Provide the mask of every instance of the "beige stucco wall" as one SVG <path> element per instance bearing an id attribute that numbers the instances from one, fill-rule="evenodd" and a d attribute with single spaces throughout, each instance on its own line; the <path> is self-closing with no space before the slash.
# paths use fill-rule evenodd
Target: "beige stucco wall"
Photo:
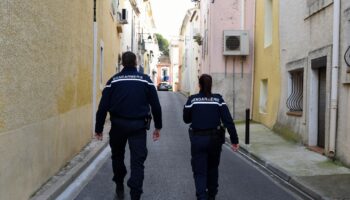
<path id="1" fill-rule="evenodd" d="M 97 79 L 98 83 L 97 85 L 100 89 L 97 93 L 99 97 L 106 82 L 110 79 L 112 75 L 116 73 L 116 70 L 118 62 L 118 55 L 120 52 L 120 36 L 117 32 L 117 23 L 112 15 L 111 10 L 111 0 L 106 0 L 104 1 L 97 1 L 97 24 L 98 28 L 97 49 L 97 70 L 98 74 Z M 104 51 L 104 63 L 103 67 L 99 64 L 101 63 L 101 56 L 100 51 L 101 45 L 103 45 Z M 100 76 L 100 70 L 103 68 L 103 72 L 102 81 L 101 81 Z M 100 81 L 102 83 L 102 87 L 99 87 Z"/>
<path id="2" fill-rule="evenodd" d="M 0 199 L 6 200 L 19 199 L 27 199 L 44 183 L 71 159 L 87 142 L 91 135 L 91 105 L 86 105 L 81 107 L 59 115 L 9 131 L 0 133 L 0 173 L 1 177 L 0 182 Z"/>
<path id="3" fill-rule="evenodd" d="M 13 0 L 9 1 L 0 1 L 0 152 L 0 199 L 27 199 L 44 183 L 71 159 L 92 138 L 92 76 L 93 54 L 93 1 L 50 0 L 42 1 L 28 1 Z M 105 48 L 105 60 L 104 83 L 115 71 L 115 64 L 118 56 L 119 44 L 114 23 L 109 11 L 110 7 L 110 1 L 104 1 L 98 4 L 99 35 L 98 41 L 103 40 Z"/>

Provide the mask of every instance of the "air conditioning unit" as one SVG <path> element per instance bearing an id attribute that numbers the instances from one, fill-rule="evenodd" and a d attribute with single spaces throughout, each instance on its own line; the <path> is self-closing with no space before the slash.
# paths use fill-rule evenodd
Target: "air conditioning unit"
<path id="1" fill-rule="evenodd" d="M 245 55 L 249 55 L 249 35 L 248 31 L 240 30 L 225 30 L 224 32 L 223 55 L 228 56 L 233 55 L 240 55 L 244 56 Z"/>
<path id="2" fill-rule="evenodd" d="M 118 12 L 118 22 L 121 24 L 128 24 L 128 14 L 127 9 L 122 9 L 121 12 Z"/>

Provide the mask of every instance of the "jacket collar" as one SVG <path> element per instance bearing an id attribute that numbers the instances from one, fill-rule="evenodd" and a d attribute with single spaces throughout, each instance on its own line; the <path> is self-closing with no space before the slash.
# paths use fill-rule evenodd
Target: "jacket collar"
<path id="1" fill-rule="evenodd" d="M 198 94 L 203 97 L 208 97 L 203 93 L 205 92 L 199 91 L 199 93 Z M 212 96 L 211 94 L 210 97 Z"/>
<path id="2" fill-rule="evenodd" d="M 124 67 L 122 70 L 122 72 L 137 72 L 137 68 L 135 67 Z"/>

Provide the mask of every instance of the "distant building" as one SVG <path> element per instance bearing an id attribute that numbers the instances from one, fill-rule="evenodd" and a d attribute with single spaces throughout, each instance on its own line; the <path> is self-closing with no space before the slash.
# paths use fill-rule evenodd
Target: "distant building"
<path id="1" fill-rule="evenodd" d="M 183 55 L 180 66 L 181 72 L 181 90 L 187 93 L 192 94 L 198 92 L 198 76 L 204 73 L 210 74 L 213 78 L 213 92 L 222 94 L 235 120 L 241 120 L 245 118 L 245 109 L 251 107 L 252 81 L 252 73 L 254 53 L 253 49 L 254 39 L 254 22 L 255 0 L 211 1 L 213 0 L 203 0 L 199 1 L 195 1 L 195 8 L 188 11 L 184 19 L 180 34 L 183 40 L 180 46 L 180 55 Z"/>
<path id="2" fill-rule="evenodd" d="M 181 73 L 180 77 L 181 91 L 184 93 L 192 95 L 193 94 L 198 93 L 199 88 L 198 87 L 198 75 L 199 69 L 200 46 L 201 44 L 196 43 L 194 39 L 195 35 L 199 34 L 200 29 L 199 28 L 200 24 L 199 13 L 198 9 L 195 8 L 188 10 L 183 20 L 182 25 L 180 31 L 180 46 L 181 50 L 180 59 L 182 64 L 179 73 Z"/>
<path id="3" fill-rule="evenodd" d="M 171 67 L 173 71 L 173 77 L 172 86 L 174 91 L 178 91 L 179 89 L 179 39 L 177 38 L 175 38 L 170 41 L 169 52 Z"/>
<path id="4" fill-rule="evenodd" d="M 172 83 L 173 79 L 172 80 L 173 74 L 173 73 L 169 57 L 165 56 L 161 56 L 158 64 L 157 65 L 157 81 L 154 83 L 157 85 L 162 82 L 166 82 L 170 84 Z"/>
<path id="5" fill-rule="evenodd" d="M 123 2 L 123 9 L 127 14 L 128 23 L 123 26 L 123 30 L 122 37 L 123 38 L 121 46 L 122 52 L 129 51 L 134 52 L 137 56 L 138 68 L 143 67 L 143 73 L 148 75 L 153 79 L 155 75 L 156 67 L 157 62 L 160 55 L 158 44 L 155 34 L 156 30 L 151 3 L 151 1 L 133 0 Z M 120 71 L 122 67 L 120 64 Z"/>

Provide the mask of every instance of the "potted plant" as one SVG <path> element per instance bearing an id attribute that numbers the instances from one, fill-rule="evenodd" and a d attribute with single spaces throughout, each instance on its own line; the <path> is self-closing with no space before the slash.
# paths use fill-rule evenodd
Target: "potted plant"
<path id="1" fill-rule="evenodd" d="M 193 37 L 193 38 L 198 45 L 202 45 L 202 36 L 198 33 L 194 36 Z"/>

